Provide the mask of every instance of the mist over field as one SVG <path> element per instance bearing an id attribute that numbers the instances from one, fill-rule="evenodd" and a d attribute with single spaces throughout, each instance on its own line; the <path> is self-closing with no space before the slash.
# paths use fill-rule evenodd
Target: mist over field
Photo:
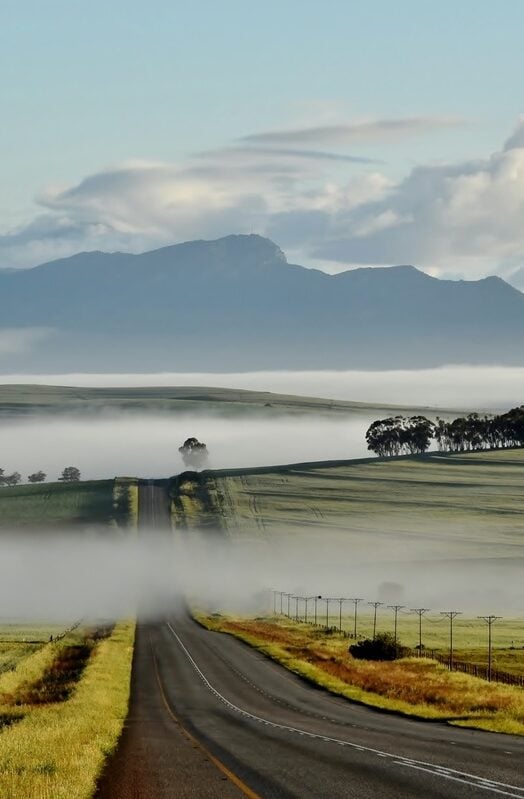
<path id="1" fill-rule="evenodd" d="M 148 373 L 104 374 L 73 373 L 67 374 L 0 374 L 0 385 L 13 383 L 101 387 L 116 386 L 214 386 L 333 398 L 360 402 L 408 405 L 420 405 L 464 409 L 504 409 L 524 402 L 524 368 L 496 366 L 484 367 L 459 365 L 428 369 L 377 371 L 264 371 L 237 373 L 174 373 L 170 372 Z"/>
<path id="2" fill-rule="evenodd" d="M 162 477 L 181 472 L 186 468 L 177 448 L 190 436 L 195 436 L 207 444 L 209 455 L 207 468 L 246 467 L 304 461 L 353 458 L 368 456 L 364 434 L 371 420 L 371 416 L 333 417 L 310 415 L 265 417 L 254 415 L 225 416 L 206 414 L 165 414 L 120 412 L 52 416 L 46 415 L 0 418 L 1 466 L 10 471 L 17 470 L 24 476 L 40 469 L 46 472 L 49 480 L 54 480 L 66 465 L 73 464 L 81 470 L 83 480 L 119 476 Z"/>
<path id="3" fill-rule="evenodd" d="M 347 531 L 348 545 L 342 547 L 340 537 L 331 537 L 323 531 L 321 539 L 312 537 L 298 545 L 289 540 L 276 546 L 273 542 L 232 543 L 225 539 L 202 543 L 174 541 L 144 529 L 138 541 L 108 535 L 68 533 L 45 537 L 15 534 L 3 536 L 0 542 L 0 600 L 3 618 L 32 619 L 39 618 L 56 621 L 84 618 L 116 618 L 133 614 L 138 607 L 142 614 L 160 617 L 171 612 L 176 598 L 185 595 L 199 607 L 211 610 L 264 613 L 271 610 L 273 601 L 271 589 L 285 590 L 305 596 L 320 594 L 324 597 L 358 596 L 370 601 L 397 602 L 407 607 L 426 606 L 436 613 L 452 607 L 473 615 L 484 612 L 522 613 L 523 607 L 518 578 L 523 563 L 509 559 L 468 561 L 416 560 L 424 554 L 423 541 L 410 548 L 409 555 L 415 560 L 397 559 L 387 563 L 387 553 L 381 552 L 378 560 L 376 543 L 371 535 L 368 551 L 355 560 L 351 548 L 351 531 Z M 401 544 L 393 536 L 390 546 Z M 363 613 L 369 612 L 364 602 L 361 609 Z"/>

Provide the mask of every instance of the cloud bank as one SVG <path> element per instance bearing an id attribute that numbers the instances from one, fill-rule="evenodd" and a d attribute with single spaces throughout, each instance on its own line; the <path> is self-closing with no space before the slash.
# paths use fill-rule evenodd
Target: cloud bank
<path id="1" fill-rule="evenodd" d="M 195 238 L 213 238 L 232 233 L 256 232 L 272 238 L 295 259 L 333 271 L 356 265 L 414 263 L 435 274 L 475 277 L 490 273 L 517 274 L 524 260 L 524 116 L 503 146 L 485 157 L 454 163 L 420 164 L 399 180 L 392 180 L 378 160 L 347 150 L 378 141 L 387 142 L 396 137 L 422 136 L 432 129 L 463 124 L 455 118 L 412 117 L 264 132 L 248 135 L 221 149 L 195 154 L 181 164 L 132 161 L 89 175 L 70 187 L 48 187 L 36 198 L 41 211 L 29 223 L 0 236 L 0 267 L 26 266 L 83 249 L 120 249 L 136 251 Z"/>

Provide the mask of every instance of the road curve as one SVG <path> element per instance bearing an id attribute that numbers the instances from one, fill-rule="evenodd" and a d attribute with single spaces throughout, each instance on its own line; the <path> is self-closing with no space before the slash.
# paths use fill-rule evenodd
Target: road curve
<path id="1" fill-rule="evenodd" d="M 342 797 L 350 799 L 476 799 L 480 797 L 512 797 L 524 799 L 524 739 L 450 727 L 444 724 L 406 719 L 360 706 L 311 686 L 233 637 L 202 629 L 181 609 L 164 621 L 141 628 L 137 641 L 135 691 L 140 682 L 160 697 L 158 714 L 149 731 L 149 738 L 157 736 L 157 748 L 149 746 L 149 769 L 161 772 L 164 765 L 161 754 L 169 750 L 173 759 L 185 760 L 173 727 L 186 742 L 197 741 L 204 749 L 190 750 L 205 759 L 206 769 L 193 769 L 195 780 L 200 776 L 200 785 L 191 784 L 191 768 L 183 785 L 174 767 L 170 772 L 171 786 L 154 792 L 123 793 L 119 790 L 101 796 L 117 799 L 130 797 L 241 796 L 272 798 L 328 799 Z M 161 514 L 162 498 L 152 486 L 148 502 Z"/>

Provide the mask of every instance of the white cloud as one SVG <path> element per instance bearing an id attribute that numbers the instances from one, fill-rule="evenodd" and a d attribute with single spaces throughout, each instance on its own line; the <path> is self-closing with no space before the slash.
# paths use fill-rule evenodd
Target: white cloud
<path id="1" fill-rule="evenodd" d="M 396 120 L 381 120 L 256 134 L 240 139 L 238 145 L 198 154 L 180 164 L 133 161 L 88 176 L 72 187 L 49 187 L 37 198 L 42 211 L 29 223 L 0 237 L 1 266 L 29 265 L 84 249 L 122 249 L 136 251 L 194 238 L 211 238 L 232 233 L 255 232 L 270 236 L 295 259 L 338 269 L 348 265 L 414 263 L 435 274 L 475 276 L 497 271 L 502 275 L 517 271 L 524 258 L 524 117 L 503 148 L 484 158 L 457 163 L 420 165 L 395 184 L 371 159 L 329 149 L 375 138 L 417 133 L 438 125 L 459 124 L 457 119 L 416 117 Z"/>

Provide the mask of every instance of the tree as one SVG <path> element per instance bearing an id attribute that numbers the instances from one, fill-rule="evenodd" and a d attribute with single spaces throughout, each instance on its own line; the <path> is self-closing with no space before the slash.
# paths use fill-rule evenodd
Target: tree
<path id="1" fill-rule="evenodd" d="M 179 449 L 183 459 L 185 466 L 195 469 L 202 468 L 206 462 L 208 457 L 208 451 L 206 446 L 203 442 L 199 442 L 197 438 L 189 437 Z"/>
<path id="2" fill-rule="evenodd" d="M 12 474 L 4 476 L 2 480 L 5 485 L 12 487 L 18 485 L 21 481 L 21 475 L 17 472 L 13 472 Z"/>
<path id="3" fill-rule="evenodd" d="M 81 474 L 79 469 L 73 466 L 65 467 L 58 479 L 59 481 L 68 482 L 76 482 L 80 481 Z"/>
<path id="4" fill-rule="evenodd" d="M 0 485 L 1 485 L 5 484 L 4 471 L 4 469 L 0 468 Z"/>
<path id="5" fill-rule="evenodd" d="M 47 475 L 42 470 L 36 472 L 29 475 L 28 476 L 28 482 L 33 483 L 38 483 L 45 482 Z"/>

